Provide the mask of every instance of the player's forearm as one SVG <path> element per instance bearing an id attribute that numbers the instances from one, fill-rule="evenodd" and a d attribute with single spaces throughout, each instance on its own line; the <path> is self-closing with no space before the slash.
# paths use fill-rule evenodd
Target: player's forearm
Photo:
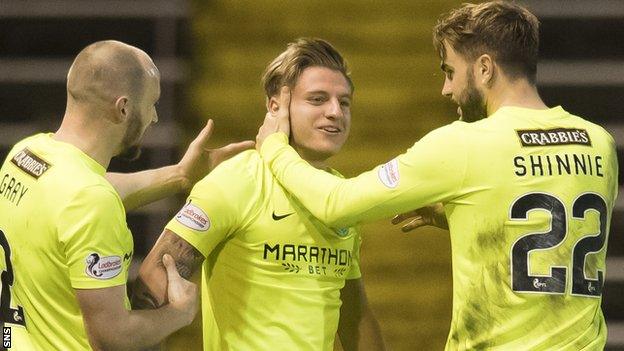
<path id="1" fill-rule="evenodd" d="M 117 191 L 122 199 L 126 211 L 131 210 L 175 194 L 182 191 L 189 189 L 191 185 L 189 179 L 184 176 L 177 165 L 173 165 L 165 167 L 133 173 L 107 173 L 106 178 L 113 186 Z"/>
<path id="2" fill-rule="evenodd" d="M 164 253 L 161 242 L 162 235 L 141 264 L 138 276 L 133 287 L 131 302 L 134 309 L 154 309 L 164 305 L 166 300 L 167 282 L 167 275 L 164 267 L 162 263 L 162 257 Z"/>
<path id="3" fill-rule="evenodd" d="M 191 323 L 197 311 L 197 295 L 195 285 L 184 284 L 179 275 L 175 278 L 175 272 L 171 270 L 169 280 L 175 279 L 176 288 L 176 300 L 158 309 L 141 311 L 129 310 L 125 307 L 126 290 L 124 285 L 97 289 L 75 289 L 76 296 L 81 309 L 90 344 L 96 350 L 138 350 L 154 345 L 176 330 Z"/>
<path id="4" fill-rule="evenodd" d="M 162 261 L 163 255 L 167 254 L 171 255 L 181 276 L 186 279 L 190 279 L 193 274 L 200 268 L 204 258 L 200 252 L 182 238 L 170 230 L 165 229 L 157 241 L 152 249 L 141 264 L 138 276 L 135 282 L 131 300 L 133 308 L 138 309 L 153 309 L 164 305 L 167 300 L 167 274 Z"/>
<path id="5" fill-rule="evenodd" d="M 89 332 L 89 338 L 93 349 L 98 351 L 119 350 L 140 350 L 157 344 L 177 330 L 191 323 L 193 318 L 179 313 L 168 305 L 162 307 L 154 310 L 135 311 L 137 310 L 127 311 L 123 315 L 117 316 L 114 320 L 110 320 L 96 332 Z"/>
<path id="6" fill-rule="evenodd" d="M 361 317 L 358 324 L 357 339 L 358 341 L 357 348 L 352 348 L 344 347 L 345 351 L 385 351 L 385 346 L 379 325 L 370 308 L 366 308 Z M 343 340 L 342 336 L 340 340 Z"/>
<path id="7" fill-rule="evenodd" d="M 344 180 L 321 170 L 314 168 L 305 161 L 288 145 L 287 138 L 284 134 L 279 133 L 268 137 L 262 147 L 261 152 L 263 158 L 270 168 L 274 175 L 287 190 L 301 201 L 304 206 L 316 217 L 327 224 L 333 226 L 336 220 L 340 220 L 349 215 L 334 207 L 333 194 Z"/>
<path id="8" fill-rule="evenodd" d="M 132 308 L 136 310 L 155 309 L 161 306 L 163 306 L 166 300 L 166 286 L 159 281 L 166 281 L 166 274 L 164 271 L 161 278 L 152 278 L 147 283 L 145 277 L 138 276 L 134 284 L 131 299 Z M 158 284 L 154 284 L 155 281 Z"/>
<path id="9" fill-rule="evenodd" d="M 367 172 L 355 178 L 344 179 L 315 168 L 302 159 L 293 148 L 288 145 L 284 134 L 274 134 L 267 138 L 262 147 L 261 153 L 274 175 L 285 188 L 292 194 L 317 218 L 328 225 L 334 227 L 347 227 L 355 225 L 363 221 L 371 221 L 390 216 L 396 212 L 392 203 L 396 197 L 393 193 L 382 188 L 376 183 L 377 176 L 372 172 Z"/>
<path id="10" fill-rule="evenodd" d="M 381 351 L 385 350 L 385 347 L 379 325 L 377 321 L 369 307 L 363 285 L 360 279 L 354 280 L 347 280 L 344 287 L 341 291 L 341 299 L 343 303 L 341 307 L 338 332 L 342 346 L 345 351 L 356 351 L 360 350 Z"/>

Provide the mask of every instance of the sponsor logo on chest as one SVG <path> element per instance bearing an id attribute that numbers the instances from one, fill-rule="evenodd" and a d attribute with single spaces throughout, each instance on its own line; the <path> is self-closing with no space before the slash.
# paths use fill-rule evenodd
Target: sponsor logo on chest
<path id="1" fill-rule="evenodd" d="M 286 272 L 297 274 L 305 274 L 315 276 L 332 276 L 338 278 L 344 278 L 344 276 L 352 264 L 353 256 L 351 250 L 328 247 L 322 247 L 311 245 L 286 243 L 284 244 L 275 243 L 275 244 L 264 243 L 263 253 L 262 257 L 264 261 L 272 261 L 280 264 Z"/>

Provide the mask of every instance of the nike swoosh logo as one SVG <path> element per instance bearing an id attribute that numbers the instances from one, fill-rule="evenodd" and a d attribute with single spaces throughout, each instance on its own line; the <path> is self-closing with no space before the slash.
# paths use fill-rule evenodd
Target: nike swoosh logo
<path id="1" fill-rule="evenodd" d="M 124 261 L 125 261 L 131 258 L 133 253 L 134 252 L 131 252 L 127 254 L 124 254 Z"/>
<path id="2" fill-rule="evenodd" d="M 283 215 L 276 215 L 274 211 L 272 214 L 272 216 L 273 220 L 278 221 L 287 217 L 293 214 L 295 212 L 287 214 Z"/>

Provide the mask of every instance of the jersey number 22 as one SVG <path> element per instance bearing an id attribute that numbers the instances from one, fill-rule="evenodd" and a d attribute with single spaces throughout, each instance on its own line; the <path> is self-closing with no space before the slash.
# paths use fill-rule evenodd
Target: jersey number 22
<path id="1" fill-rule="evenodd" d="M 544 193 L 529 193 L 516 200 L 511 207 L 510 216 L 512 220 L 527 220 L 529 212 L 535 210 L 547 210 L 551 216 L 551 224 L 548 232 L 532 233 L 520 237 L 512 246 L 511 255 L 512 287 L 514 291 L 523 292 L 562 294 L 566 291 L 566 279 L 567 267 L 554 266 L 550 267 L 550 276 L 531 275 L 529 271 L 529 253 L 534 250 L 546 250 L 558 246 L 565 239 L 568 228 L 568 222 L 565 205 L 559 199 L 552 195 Z M 598 211 L 600 224 L 598 233 L 586 233 L 574 244 L 572 252 L 572 295 L 595 297 L 601 296 L 604 279 L 602 270 L 596 270 L 597 279 L 588 279 L 585 274 L 585 262 L 588 255 L 599 252 L 604 248 L 607 236 L 606 227 L 608 222 L 607 213 L 607 204 L 602 197 L 594 193 L 585 193 L 576 198 L 572 205 L 572 219 L 584 220 L 587 211 Z"/>

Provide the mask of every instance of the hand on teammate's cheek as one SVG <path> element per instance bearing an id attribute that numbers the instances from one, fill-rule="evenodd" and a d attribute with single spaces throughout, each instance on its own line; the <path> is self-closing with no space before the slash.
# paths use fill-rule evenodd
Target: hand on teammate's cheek
<path id="1" fill-rule="evenodd" d="M 260 127 L 256 139 L 256 148 L 259 152 L 265 139 L 271 134 L 279 132 L 282 132 L 290 136 L 289 108 L 290 110 L 290 89 L 287 85 L 280 89 L 279 104 L 278 109 L 274 111 L 273 110 L 266 113 L 263 123 Z"/>

